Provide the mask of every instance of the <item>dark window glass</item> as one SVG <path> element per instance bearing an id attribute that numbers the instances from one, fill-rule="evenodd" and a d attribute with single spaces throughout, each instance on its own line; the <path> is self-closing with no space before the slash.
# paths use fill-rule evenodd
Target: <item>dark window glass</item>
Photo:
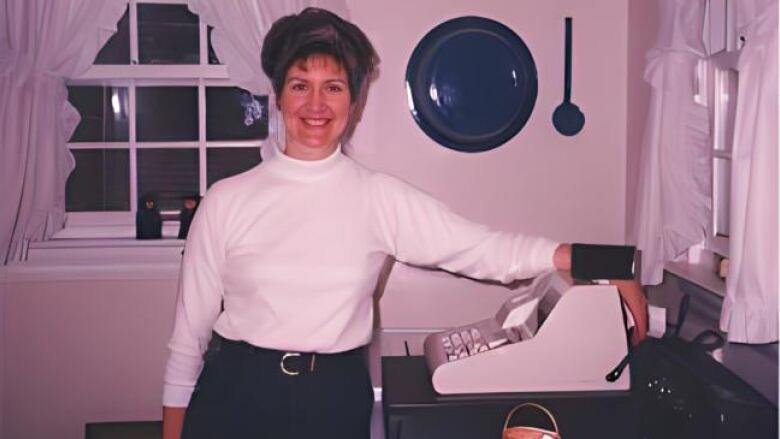
<path id="1" fill-rule="evenodd" d="M 136 114 L 137 120 L 136 132 L 138 141 L 185 141 L 198 139 L 198 110 L 197 87 L 137 87 L 136 92 Z"/>
<path id="2" fill-rule="evenodd" d="M 268 136 L 268 96 L 255 96 L 238 87 L 206 87 L 206 134 L 207 140 L 236 140 L 263 139 Z"/>
<path id="3" fill-rule="evenodd" d="M 80 86 L 68 86 L 68 98 L 71 104 L 77 109 L 81 116 L 81 120 L 70 140 L 72 142 L 128 141 L 128 89 L 124 87 Z"/>
<path id="4" fill-rule="evenodd" d="M 208 64 L 213 65 L 221 64 L 217 56 L 212 44 L 212 33 L 214 29 L 213 26 L 207 26 L 208 48 Z"/>
<path id="5" fill-rule="evenodd" d="M 138 198 L 140 199 L 147 194 L 152 194 L 157 200 L 161 210 L 180 210 L 182 203 L 182 197 L 186 195 L 197 194 L 199 190 L 198 173 L 198 150 L 193 148 L 177 149 L 150 148 L 137 150 L 137 166 Z"/>
<path id="6" fill-rule="evenodd" d="M 126 65 L 130 64 L 130 47 L 129 24 L 129 14 L 127 9 L 117 24 L 118 29 L 116 33 L 110 37 L 110 38 L 102 48 L 95 59 L 94 64 L 119 64 Z"/>
<path id="7" fill-rule="evenodd" d="M 260 147 L 225 147 L 221 148 L 207 148 L 207 184 L 209 187 L 215 182 L 224 178 L 241 173 L 253 167 L 261 162 Z"/>
<path id="8" fill-rule="evenodd" d="M 198 17 L 190 12 L 186 5 L 156 4 L 138 4 L 138 24 L 139 64 L 199 64 L 199 36 Z"/>
<path id="9" fill-rule="evenodd" d="M 76 164 L 74 171 L 69 176 L 66 187 L 66 210 L 71 212 L 86 211 L 130 211 L 129 190 L 129 151 L 125 149 L 90 149 L 88 150 L 72 150 Z"/>

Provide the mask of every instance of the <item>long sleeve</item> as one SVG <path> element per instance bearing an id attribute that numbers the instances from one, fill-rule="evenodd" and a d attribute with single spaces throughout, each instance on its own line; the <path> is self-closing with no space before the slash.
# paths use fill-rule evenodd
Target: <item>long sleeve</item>
<path id="1" fill-rule="evenodd" d="M 379 227 L 380 238 L 399 261 L 422 266 L 433 266 L 474 278 L 494 280 L 505 283 L 515 280 L 533 277 L 553 267 L 553 255 L 558 243 L 545 238 L 490 230 L 488 227 L 471 222 L 455 214 L 442 203 L 425 193 L 393 177 L 377 173 L 373 186 L 375 201 L 374 209 Z"/>
<path id="2" fill-rule="evenodd" d="M 207 196 L 203 201 L 192 223 L 186 244 L 181 268 L 174 329 L 169 345 L 171 352 L 166 370 L 163 397 L 163 405 L 173 407 L 182 407 L 187 406 L 203 363 L 202 356 L 208 345 L 214 324 L 219 314 L 223 291 L 221 272 L 225 257 L 224 237 L 216 227 L 220 223 L 217 217 L 219 210 L 215 198 Z"/>

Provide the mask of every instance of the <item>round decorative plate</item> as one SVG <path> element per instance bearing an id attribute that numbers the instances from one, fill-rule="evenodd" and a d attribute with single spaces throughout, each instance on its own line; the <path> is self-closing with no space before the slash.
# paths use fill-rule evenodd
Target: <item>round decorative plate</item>
<path id="1" fill-rule="evenodd" d="M 455 150 L 467 152 L 480 152 L 496 148 L 514 137 L 528 121 L 536 101 L 538 87 L 536 67 L 531 53 L 521 38 L 504 24 L 486 18 L 469 16 L 452 19 L 440 24 L 423 37 L 412 53 L 406 72 L 406 84 L 410 111 L 420 128 L 431 138 L 442 145 Z"/>

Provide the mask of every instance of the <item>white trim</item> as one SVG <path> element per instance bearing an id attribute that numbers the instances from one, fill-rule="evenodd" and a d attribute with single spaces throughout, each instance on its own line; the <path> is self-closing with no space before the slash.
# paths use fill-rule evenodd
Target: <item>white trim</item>
<path id="1" fill-rule="evenodd" d="M 112 79 L 123 79 L 129 77 L 155 79 L 196 79 L 200 77 L 212 79 L 228 79 L 227 68 L 225 65 L 199 65 L 195 64 L 181 65 L 159 65 L 133 64 L 131 65 L 93 65 L 85 72 L 79 76 L 79 79 L 85 80 L 101 79 L 99 80 Z"/>
<path id="2" fill-rule="evenodd" d="M 105 149 L 110 150 L 124 150 L 137 149 L 160 148 L 168 149 L 185 148 L 197 148 L 201 147 L 208 148 L 259 148 L 264 144 L 264 140 L 211 140 L 209 141 L 183 141 L 161 142 L 135 142 L 135 148 L 131 148 L 131 142 L 71 142 L 66 144 L 69 149 L 76 150 L 101 150 Z"/>
<path id="3" fill-rule="evenodd" d="M 130 149 L 130 142 L 71 142 L 66 144 L 68 149 L 75 150 L 109 149 L 118 150 L 126 150 Z"/>
<path id="4" fill-rule="evenodd" d="M 126 66 L 112 66 L 123 70 L 115 72 L 122 77 L 101 77 L 87 78 L 83 77 L 73 78 L 68 78 L 66 84 L 69 86 L 96 86 L 119 87 L 129 87 L 133 84 L 141 87 L 176 86 L 185 86 L 194 87 L 198 85 L 201 79 L 206 87 L 238 87 L 228 76 L 223 78 L 195 77 L 169 78 L 152 78 L 140 76 L 134 76 L 134 67 Z M 158 68 L 161 66 L 147 66 L 150 68 Z"/>
<path id="5" fill-rule="evenodd" d="M 131 263 L 127 262 L 97 265 L 91 264 L 76 265 L 72 264 L 53 264 L 37 265 L 25 263 L 6 266 L 4 271 L 6 272 L 5 284 L 55 281 L 124 280 L 170 280 L 175 281 L 178 277 L 180 262 L 154 262 L 141 263 L 137 262 Z"/>
<path id="6" fill-rule="evenodd" d="M 137 5 L 137 0 L 129 0 L 129 28 L 130 50 L 130 65 L 137 65 L 139 61 L 138 34 L 138 20 L 136 3 Z M 94 69 L 99 66 L 92 65 L 84 74 L 80 75 L 82 77 L 88 76 L 94 71 L 102 71 L 102 69 Z M 120 66 L 125 68 L 128 66 Z M 108 67 L 114 67 L 113 65 Z"/>
<path id="7" fill-rule="evenodd" d="M 129 186 L 130 194 L 130 212 L 137 212 L 138 198 L 137 155 L 136 115 L 137 107 L 136 90 L 135 83 L 130 86 L 129 111 L 129 136 L 130 142 L 129 165 L 129 172 L 130 182 Z"/>
<path id="8" fill-rule="evenodd" d="M 199 141 L 169 141 L 171 142 L 159 141 L 150 142 L 146 141 L 140 141 L 135 143 L 136 149 L 194 149 L 199 148 Z"/>
<path id="9" fill-rule="evenodd" d="M 728 257 L 729 251 L 728 237 L 718 233 L 719 213 L 724 202 L 720 197 L 722 187 L 726 180 L 717 169 L 718 160 L 732 160 L 732 145 L 727 145 L 725 119 L 728 109 L 728 86 L 729 75 L 734 74 L 738 55 L 736 50 L 739 46 L 736 29 L 735 0 L 707 0 L 707 16 L 704 39 L 707 44 L 709 56 L 704 63 L 704 69 L 700 68 L 697 76 L 700 81 L 700 86 L 698 100 L 709 108 L 712 120 L 710 125 L 711 129 L 710 159 L 711 179 L 711 215 L 706 237 L 703 247 L 706 251 Z"/>
<path id="10" fill-rule="evenodd" d="M 214 140 L 212 141 L 206 141 L 205 144 L 207 148 L 258 148 L 262 147 L 266 140 L 257 140 L 235 141 L 218 141 Z"/>
<path id="11" fill-rule="evenodd" d="M 687 280 L 721 297 L 725 296 L 726 288 L 724 280 L 718 277 L 717 272 L 719 267 L 720 257 L 704 243 L 700 243 L 690 248 L 685 254 L 673 261 L 668 261 L 664 266 L 665 270 L 677 276 Z"/>
<path id="12" fill-rule="evenodd" d="M 205 87 L 202 80 L 200 80 L 198 86 L 198 128 L 199 132 L 198 137 L 198 163 L 199 185 L 199 191 L 201 195 L 205 194 L 208 186 L 207 178 L 206 149 L 206 104 Z"/>
<path id="13" fill-rule="evenodd" d="M 208 45 L 207 24 L 205 23 L 198 16 L 199 22 L 199 66 L 209 66 L 208 61 Z"/>
<path id="14" fill-rule="evenodd" d="M 187 5 L 187 1 L 185 0 L 134 0 L 139 4 L 170 4 Z"/>
<path id="15" fill-rule="evenodd" d="M 701 287 L 720 297 L 725 297 L 726 290 L 725 281 L 721 279 L 708 267 L 683 261 L 670 261 L 665 264 L 665 270 L 685 280 Z"/>

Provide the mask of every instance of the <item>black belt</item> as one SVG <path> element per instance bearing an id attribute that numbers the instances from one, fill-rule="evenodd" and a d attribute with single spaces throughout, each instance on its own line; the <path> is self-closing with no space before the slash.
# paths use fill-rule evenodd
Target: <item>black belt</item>
<path id="1" fill-rule="evenodd" d="M 280 369 L 283 373 L 289 376 L 297 376 L 303 373 L 314 373 L 317 365 L 317 361 L 327 361 L 338 358 L 345 358 L 354 356 L 362 353 L 364 349 L 361 347 L 344 352 L 334 353 L 301 352 L 291 351 L 282 351 L 255 346 L 246 342 L 227 339 L 215 332 L 212 337 L 216 338 L 220 349 L 240 351 L 260 357 L 278 361 Z"/>

